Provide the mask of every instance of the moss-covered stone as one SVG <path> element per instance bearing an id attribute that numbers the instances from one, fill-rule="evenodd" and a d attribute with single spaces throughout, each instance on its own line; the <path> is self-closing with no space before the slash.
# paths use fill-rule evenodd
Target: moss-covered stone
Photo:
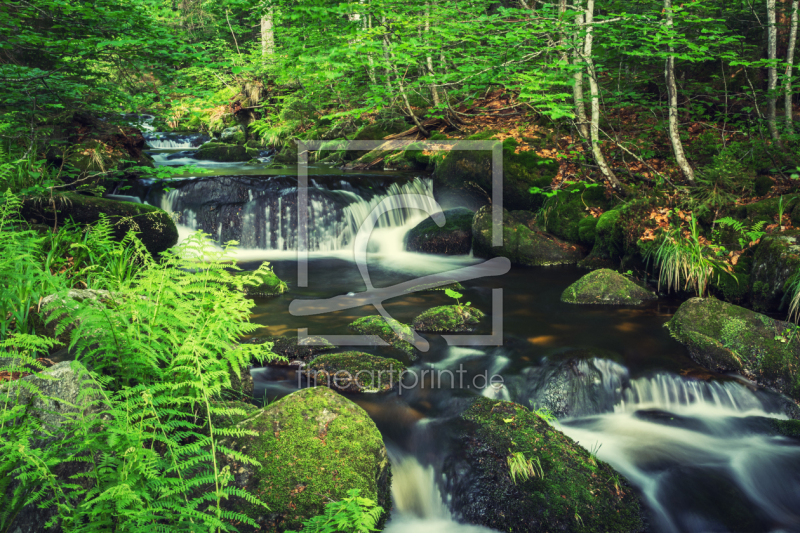
<path id="1" fill-rule="evenodd" d="M 789 215 L 793 225 L 800 226 L 800 197 L 792 197 L 786 196 L 782 200 L 778 197 L 765 199 L 760 201 L 749 204 L 736 207 L 731 214 L 735 218 L 746 221 L 747 225 L 751 226 L 759 222 L 763 222 L 767 224 L 772 224 L 777 223 L 777 218 L 779 210 L 779 206 L 782 202 L 783 206 L 783 213 Z"/>
<path id="2" fill-rule="evenodd" d="M 585 275 L 565 289 L 560 300 L 567 303 L 582 304 L 636 305 L 658 298 L 655 293 L 641 287 L 626 277 L 610 269 L 599 269 Z"/>
<path id="3" fill-rule="evenodd" d="M 210 419 L 215 428 L 228 428 L 234 426 L 239 423 L 254 415 L 259 411 L 258 407 L 244 400 L 240 401 L 230 400 L 232 401 L 217 401 L 211 402 L 212 412 Z M 200 417 L 205 417 L 205 409 L 201 406 L 200 411 Z"/>
<path id="4" fill-rule="evenodd" d="M 603 187 L 595 187 L 585 188 L 583 184 L 577 184 L 567 188 L 553 197 L 547 200 L 539 214 L 539 225 L 546 231 L 566 241 L 580 243 L 591 247 L 595 241 L 594 229 L 598 220 L 591 215 L 587 209 L 589 206 L 606 210 L 610 204 L 605 197 L 605 193 Z"/>
<path id="5" fill-rule="evenodd" d="M 420 292 L 441 291 L 448 289 L 459 291 L 464 290 L 464 286 L 460 282 L 453 280 L 444 280 L 446 283 L 442 285 L 437 285 L 432 283 L 428 284 L 417 285 L 405 290 L 406 293 Z"/>
<path id="6" fill-rule="evenodd" d="M 433 308 L 426 311 L 415 318 L 413 322 L 413 327 L 416 331 L 425 332 L 447 333 L 454 332 L 471 332 L 479 322 L 485 315 L 481 310 L 469 306 L 447 305 Z"/>
<path id="7" fill-rule="evenodd" d="M 621 222 L 622 210 L 611 210 L 602 214 L 594 223 L 594 245 L 589 256 L 581 262 L 581 266 L 589 268 L 602 268 L 613 265 L 624 255 L 625 247 L 625 237 Z"/>
<path id="8" fill-rule="evenodd" d="M 251 157 L 244 146 L 240 145 L 215 142 L 207 142 L 200 147 L 196 153 L 196 159 L 207 160 L 221 162 L 247 162 Z"/>
<path id="9" fill-rule="evenodd" d="M 533 217 L 523 221 L 519 213 L 510 214 L 504 209 L 503 216 L 503 247 L 492 247 L 492 206 L 484 206 L 475 215 L 473 222 L 473 253 L 480 257 L 491 257 L 500 256 L 509 258 L 512 263 L 529 266 L 568 264 L 577 263 L 584 255 L 584 251 L 577 245 L 566 243 L 547 233 L 537 230 L 531 223 Z"/>
<path id="10" fill-rule="evenodd" d="M 306 337 L 300 342 L 296 336 L 269 336 L 265 337 L 253 337 L 245 341 L 249 344 L 260 344 L 271 343 L 272 347 L 270 351 L 282 357 L 284 359 L 275 359 L 268 362 L 269 366 L 301 366 L 308 363 L 321 353 L 334 349 L 334 346 L 328 341 L 322 337 L 314 336 Z"/>
<path id="11" fill-rule="evenodd" d="M 800 438 L 800 420 L 791 420 L 769 419 L 770 425 L 774 432 L 778 435 L 795 438 Z"/>
<path id="12" fill-rule="evenodd" d="M 443 206 L 453 202 L 457 205 L 476 209 L 485 204 L 492 191 L 492 152 L 462 149 L 458 147 L 468 148 L 467 144 L 459 144 L 449 151 L 444 158 L 436 167 L 434 174 L 434 194 Z M 543 204 L 545 196 L 528 192 L 531 187 L 545 188 L 550 185 L 558 169 L 558 164 L 552 160 L 541 158 L 532 150 L 516 152 L 519 147 L 514 139 L 510 138 L 502 142 L 503 206 L 510 210 L 536 210 Z"/>
<path id="13" fill-rule="evenodd" d="M 382 140 L 384 137 L 404 131 L 411 127 L 403 119 L 395 119 L 391 120 L 381 120 L 362 126 L 351 139 L 359 141 L 364 140 L 373 141 Z M 370 150 L 348 150 L 345 155 L 345 159 L 350 160 L 358 159 L 368 153 Z"/>
<path id="14" fill-rule="evenodd" d="M 508 402 L 480 398 L 461 415 L 460 445 L 457 452 L 446 460 L 444 470 L 452 497 L 451 507 L 465 521 L 507 532 L 540 533 L 558 531 L 581 532 L 632 533 L 645 531 L 646 527 L 639 501 L 625 479 L 608 465 L 593 457 L 584 449 L 523 406 Z M 541 475 L 512 481 L 507 458 L 513 453 L 521 453 L 541 469 Z"/>
<path id="15" fill-rule="evenodd" d="M 757 246 L 754 254 L 750 280 L 750 297 L 754 309 L 764 312 L 770 312 L 786 309 L 787 300 L 786 295 L 787 283 L 798 270 L 800 266 L 800 231 L 795 230 L 776 234 L 765 235 Z"/>
<path id="16" fill-rule="evenodd" d="M 296 141 L 290 141 L 283 145 L 273 158 L 273 162 L 276 164 L 291 165 L 297 165 L 298 159 L 298 146 Z"/>
<path id="17" fill-rule="evenodd" d="M 244 145 L 246 140 L 246 136 L 244 132 L 240 126 L 231 126 L 233 127 L 226 128 L 222 131 L 219 138 L 221 143 L 229 144 L 233 144 Z"/>
<path id="18" fill-rule="evenodd" d="M 386 510 L 384 521 L 391 507 L 390 489 L 391 481 L 390 465 L 380 432 L 364 410 L 354 403 L 326 387 L 313 387 L 300 390 L 272 404 L 234 426 L 256 434 L 226 439 L 225 445 L 258 461 L 261 467 L 238 462 L 232 455 L 221 456 L 223 465 L 230 468 L 235 486 L 246 489 L 268 505 L 269 510 L 235 497 L 225 501 L 225 506 L 248 515 L 257 522 L 263 531 L 280 531 L 300 528 L 302 521 L 323 513 L 326 502 L 340 500 L 352 489 L 360 489 L 361 496 L 374 500 Z M 253 527 L 237 524 L 240 532 L 256 531 Z"/>
<path id="19" fill-rule="evenodd" d="M 362 335 L 373 335 L 378 337 L 394 348 L 400 350 L 412 359 L 416 357 L 416 350 L 411 343 L 414 338 L 414 333 L 410 326 L 403 324 L 392 318 L 386 319 L 380 315 L 370 315 L 372 316 L 363 317 L 350 324 L 349 328 Z M 401 331 L 399 336 L 395 330 Z"/>
<path id="20" fill-rule="evenodd" d="M 165 211 L 150 205 L 102 198 L 71 193 L 64 193 L 54 197 L 54 203 L 44 198 L 27 198 L 23 203 L 21 214 L 28 220 L 44 221 L 51 224 L 57 220 L 59 224 L 70 219 L 79 224 L 93 224 L 99 220 L 101 214 L 105 215 L 113 225 L 114 240 L 121 241 L 130 230 L 136 231 L 140 240 L 154 257 L 176 244 L 178 240 L 178 232 L 174 221 Z"/>
<path id="21" fill-rule="evenodd" d="M 404 364 L 394 359 L 379 357 L 356 351 L 322 355 L 316 358 L 303 372 L 315 385 L 324 385 L 343 392 L 382 392 L 390 390 L 397 386 L 406 368 Z"/>
<path id="22" fill-rule="evenodd" d="M 761 385 L 775 390 L 800 400 L 800 383 L 798 379 L 798 369 L 800 361 L 800 334 L 792 336 L 794 326 L 790 323 L 772 319 L 764 315 L 712 298 L 693 298 L 683 303 L 668 324 L 671 334 L 688 348 L 690 354 L 695 361 L 709 369 L 719 372 L 736 372 Z"/>
<path id="23" fill-rule="evenodd" d="M 724 274 L 717 277 L 713 278 L 709 285 L 710 290 L 719 298 L 735 304 L 741 304 L 748 300 L 751 289 L 750 277 L 747 273 L 735 272 L 731 275 Z"/>
<path id="24" fill-rule="evenodd" d="M 461 255 L 468 254 L 472 245 L 472 221 L 475 213 L 465 208 L 457 208 L 450 210 L 444 211 L 445 225 L 440 227 L 430 218 L 426 219 L 411 230 L 407 236 L 406 248 L 411 251 L 450 255 Z"/>
<path id="25" fill-rule="evenodd" d="M 266 265 L 262 264 L 260 268 L 252 272 L 242 272 L 241 274 L 247 277 L 248 281 L 244 283 L 243 288 L 245 295 L 249 297 L 264 297 L 280 295 L 288 291 L 288 285 L 278 277 L 271 268 L 265 266 L 270 263 L 266 263 Z"/>

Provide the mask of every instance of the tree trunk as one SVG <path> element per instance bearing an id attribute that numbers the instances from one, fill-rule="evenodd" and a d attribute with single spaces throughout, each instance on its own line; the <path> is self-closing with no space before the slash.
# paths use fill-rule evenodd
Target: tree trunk
<path id="1" fill-rule="evenodd" d="M 793 0 L 791 10 L 791 22 L 787 54 L 787 64 L 785 76 L 784 86 L 785 128 L 788 133 L 793 134 L 794 132 L 793 124 L 792 101 L 792 72 L 798 24 L 798 9 L 800 2 L 797 0 Z"/>
<path id="2" fill-rule="evenodd" d="M 430 34 L 430 17 L 431 7 L 429 1 L 426 5 L 425 19 L 424 30 L 427 39 Z M 430 52 L 426 56 L 427 72 L 430 77 L 435 80 L 432 55 L 431 57 Z M 432 96 L 434 105 L 438 107 L 440 103 L 440 98 L 438 89 L 434 84 L 431 88 Z"/>
<path id="3" fill-rule="evenodd" d="M 589 121 L 587 117 L 584 100 L 583 86 L 584 82 L 582 59 L 577 44 L 572 51 L 573 61 L 575 68 L 573 76 L 574 80 L 573 89 L 573 95 L 576 117 L 576 123 L 578 131 L 581 136 L 583 141 L 589 140 Z M 584 15 L 581 13 L 576 16 L 575 23 L 578 35 L 580 35 L 584 22 Z"/>
<path id="4" fill-rule="evenodd" d="M 773 141 L 779 144 L 779 137 L 776 124 L 777 80 L 777 68 L 775 63 L 777 56 L 777 39 L 776 16 L 776 0 L 767 0 L 767 28 L 768 58 L 771 62 L 768 68 L 768 99 L 767 122 L 768 128 Z"/>
<path id="5" fill-rule="evenodd" d="M 587 0 L 584 20 L 586 28 L 583 53 L 588 71 L 591 100 L 591 115 L 590 132 L 592 152 L 595 160 L 605 178 L 609 180 L 613 187 L 625 195 L 625 190 L 607 163 L 601 149 L 599 137 L 600 103 L 598 81 L 592 58 L 593 32 L 593 13 L 595 0 Z"/>
<path id="6" fill-rule="evenodd" d="M 667 87 L 668 97 L 668 112 L 669 120 L 668 131 L 674 154 L 677 162 L 686 179 L 690 184 L 694 184 L 694 173 L 692 168 L 686 158 L 679 132 L 678 125 L 678 100 L 677 87 L 675 79 L 674 64 L 674 47 L 671 42 L 669 45 L 669 54 L 666 62 L 665 71 L 665 79 Z M 666 25 L 671 30 L 673 26 L 672 4 L 672 0 L 664 0 L 664 10 L 666 18 Z"/>
<path id="7" fill-rule="evenodd" d="M 273 7 L 269 7 L 268 9 L 261 19 L 261 46 L 262 58 L 265 62 L 269 58 L 273 57 L 275 50 L 273 18 Z"/>
<path id="8" fill-rule="evenodd" d="M 392 71 L 394 72 L 398 88 L 400 95 L 411 118 L 419 130 L 425 137 L 429 137 L 429 133 L 415 114 L 412 108 L 403 84 L 402 78 L 399 73 L 396 66 L 396 57 L 391 49 L 391 45 L 388 38 L 388 34 L 384 34 L 383 40 L 384 44 L 384 48 L 387 60 L 391 66 Z"/>

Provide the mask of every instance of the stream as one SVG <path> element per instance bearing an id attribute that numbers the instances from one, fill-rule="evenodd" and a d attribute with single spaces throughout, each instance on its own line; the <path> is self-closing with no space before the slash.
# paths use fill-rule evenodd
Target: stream
<path id="1" fill-rule="evenodd" d="M 476 334 L 491 335 L 495 315 L 501 314 L 502 346 L 449 346 L 440 335 L 425 334 L 431 348 L 412 361 L 385 347 L 358 347 L 363 351 L 401 359 L 413 372 L 466 369 L 464 382 L 435 387 L 431 377 L 384 394 L 347 395 L 372 417 L 383 436 L 392 461 L 394 510 L 386 531 L 424 533 L 493 531 L 460 523 L 447 507 L 449 498 L 440 471 L 451 443 L 437 428 L 463 410 L 470 398 L 480 394 L 532 406 L 552 392 L 566 365 L 573 365 L 583 377 L 558 381 L 558 428 L 623 474 L 636 487 L 647 507 L 653 532 L 800 532 L 800 441 L 762 434 L 759 417 L 785 418 L 782 398 L 733 376 L 714 375 L 695 364 L 664 326 L 681 302 L 665 298 L 639 307 L 579 306 L 560 302 L 560 292 L 587 272 L 574 266 L 526 268 L 514 266 L 506 275 L 463 281 L 465 298 L 487 314 Z M 358 228 L 374 207 L 389 197 L 403 194 L 432 197 L 431 180 L 391 172 L 345 173 L 329 167 L 309 165 L 309 236 L 308 287 L 298 287 L 297 181 L 292 170 L 266 170 L 260 165 L 198 161 L 192 153 L 206 139 L 197 134 L 162 134 L 145 132 L 157 165 L 196 165 L 211 173 L 174 182 L 166 193 L 156 183 L 144 182 L 136 192 L 142 200 L 179 214 L 181 236 L 201 228 L 219 242 L 238 239 L 240 267 L 253 270 L 266 259 L 291 289 L 279 297 L 257 299 L 252 320 L 261 326 L 256 335 L 296 335 L 298 328 L 307 328 L 310 335 L 344 335 L 353 319 L 377 313 L 371 305 L 310 316 L 294 316 L 288 311 L 291 301 L 361 293 L 367 287 L 352 254 Z M 428 215 L 417 209 L 398 209 L 382 216 L 366 247 L 371 284 L 383 287 L 484 262 L 471 256 L 435 256 L 404 251 L 403 236 Z M 270 402 L 308 385 L 289 367 L 252 368 L 256 402 Z M 405 293 L 382 303 L 389 314 L 405 324 L 430 307 L 452 303 L 442 291 Z M 503 385 L 485 385 L 480 376 L 500 376 Z M 501 306 L 493 299 L 493 289 L 503 289 Z"/>

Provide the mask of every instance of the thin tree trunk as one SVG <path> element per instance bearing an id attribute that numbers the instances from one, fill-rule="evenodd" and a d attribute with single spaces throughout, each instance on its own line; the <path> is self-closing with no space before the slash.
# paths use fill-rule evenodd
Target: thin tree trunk
<path id="1" fill-rule="evenodd" d="M 396 80 L 400 95 L 411 118 L 419 130 L 426 138 L 430 135 L 419 119 L 414 113 L 403 84 L 402 79 L 397 69 L 394 61 L 396 58 L 391 50 L 391 46 L 387 34 L 384 34 L 384 48 L 387 60 L 395 75 Z"/>
<path id="2" fill-rule="evenodd" d="M 798 26 L 798 9 L 800 1 L 793 0 L 791 10 L 791 22 L 787 55 L 787 64 L 785 76 L 784 86 L 785 128 L 788 133 L 793 134 L 794 132 L 793 124 L 792 101 L 792 73 L 796 41 Z"/>
<path id="3" fill-rule="evenodd" d="M 591 117 L 590 132 L 592 152 L 595 160 L 605 178 L 609 180 L 613 187 L 625 195 L 625 190 L 607 163 L 601 149 L 599 135 L 600 105 L 599 86 L 592 58 L 593 32 L 593 13 L 595 0 L 587 0 L 584 20 L 586 29 L 583 54 L 588 70 L 591 101 Z"/>
<path id="4" fill-rule="evenodd" d="M 578 131 L 584 141 L 589 140 L 589 130 L 588 126 L 589 122 L 586 112 L 584 100 L 583 86 L 584 82 L 583 67 L 579 51 L 577 45 L 573 50 L 573 65 L 576 67 L 574 71 L 573 96 L 577 123 L 576 121 Z M 575 23 L 579 35 L 584 24 L 584 14 L 577 14 Z"/>
<path id="5" fill-rule="evenodd" d="M 370 81 L 373 85 L 377 85 L 377 78 L 376 74 L 374 61 L 372 53 L 368 51 L 367 55 L 368 61 L 368 73 Z M 364 30 L 369 32 L 371 38 L 372 22 L 372 15 L 370 14 L 365 17 L 364 18 L 363 22 L 364 26 Z"/>
<path id="6" fill-rule="evenodd" d="M 426 7 L 424 29 L 427 39 L 430 35 L 430 19 L 431 7 L 430 2 L 426 2 Z M 429 76 L 435 81 L 435 78 L 432 57 L 429 52 L 426 56 L 427 71 Z M 440 103 L 440 97 L 438 91 L 434 84 L 431 89 L 434 105 L 438 107 Z"/>
<path id="7" fill-rule="evenodd" d="M 694 184 L 694 172 L 685 155 L 680 136 L 678 126 L 678 96 L 674 68 L 674 47 L 670 42 L 669 47 L 669 54 L 666 61 L 665 72 L 665 79 L 667 87 L 668 97 L 668 112 L 669 120 L 668 131 L 674 154 L 677 162 L 686 179 L 690 184 Z M 672 0 L 664 0 L 664 10 L 666 18 L 666 25 L 671 30 L 674 25 L 672 11 Z"/>
<path id="8" fill-rule="evenodd" d="M 275 50 L 273 18 L 273 7 L 269 7 L 262 17 L 261 20 L 261 44 L 262 58 L 265 62 L 269 58 L 273 57 Z"/>
<path id="9" fill-rule="evenodd" d="M 777 68 L 775 63 L 777 56 L 777 39 L 776 16 L 776 0 L 767 0 L 767 27 L 768 57 L 771 63 L 768 69 L 768 98 L 767 123 L 771 138 L 778 144 L 780 140 L 776 124 L 777 80 Z"/>

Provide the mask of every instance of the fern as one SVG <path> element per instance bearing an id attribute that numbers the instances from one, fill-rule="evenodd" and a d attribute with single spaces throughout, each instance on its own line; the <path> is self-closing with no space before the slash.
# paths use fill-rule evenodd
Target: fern
<path id="1" fill-rule="evenodd" d="M 338 502 L 327 503 L 323 514 L 312 518 L 303 522 L 303 533 L 367 533 L 377 531 L 377 524 L 384 511 L 382 507 L 376 505 L 375 501 L 360 497 L 358 488 L 347 491 L 348 497 Z M 286 533 L 296 533 L 291 530 Z"/>
<path id="2" fill-rule="evenodd" d="M 765 233 L 764 228 L 767 221 L 761 221 L 756 223 L 751 226 L 747 226 L 743 221 L 739 221 L 730 217 L 725 217 L 714 221 L 722 227 L 730 227 L 737 235 L 740 248 L 744 249 L 750 246 L 753 242 L 758 241 Z"/>

